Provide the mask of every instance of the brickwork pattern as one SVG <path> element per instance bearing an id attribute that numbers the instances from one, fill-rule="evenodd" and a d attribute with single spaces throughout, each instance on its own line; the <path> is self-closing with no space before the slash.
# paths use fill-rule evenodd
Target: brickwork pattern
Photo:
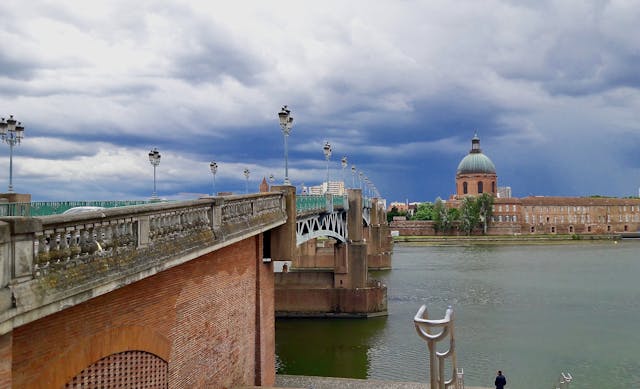
<path id="1" fill-rule="evenodd" d="M 86 368 L 65 385 L 65 388 L 82 389 L 89 389 L 98 388 L 107 389 L 136 388 L 145 389 L 167 388 L 167 362 L 150 353 L 139 351 L 128 351 L 108 356 Z"/>
<path id="2" fill-rule="evenodd" d="M 13 335 L 11 332 L 0 336 L 0 388 L 8 388 L 12 387 L 12 341 Z"/>
<path id="3" fill-rule="evenodd" d="M 61 387 L 88 366 L 109 355 L 130 350 L 149 351 L 168 362 L 168 384 L 170 388 L 227 387 L 255 384 L 258 380 L 267 385 L 273 384 L 274 375 L 255 376 L 255 371 L 266 372 L 273 369 L 273 358 L 263 357 L 273 354 L 273 323 L 269 324 L 269 310 L 273 311 L 273 280 L 269 264 L 263 264 L 261 239 L 257 236 L 239 242 L 199 258 L 23 326 L 16 328 L 13 333 L 13 388 Z M 261 301 L 258 314 L 256 299 Z M 258 337 L 257 330 L 267 332 Z M 265 358 L 256 362 L 256 356 Z M 264 319 L 257 323 L 257 316 Z M 259 369 L 255 363 L 263 363 Z"/>

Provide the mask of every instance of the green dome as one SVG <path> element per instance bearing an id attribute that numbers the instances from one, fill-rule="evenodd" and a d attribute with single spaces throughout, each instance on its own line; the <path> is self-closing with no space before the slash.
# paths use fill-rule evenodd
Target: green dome
<path id="1" fill-rule="evenodd" d="M 475 174 L 479 173 L 490 174 L 496 174 L 495 166 L 489 158 L 483 154 L 478 152 L 474 152 L 469 154 L 462 159 L 458 166 L 457 170 L 457 174 Z"/>

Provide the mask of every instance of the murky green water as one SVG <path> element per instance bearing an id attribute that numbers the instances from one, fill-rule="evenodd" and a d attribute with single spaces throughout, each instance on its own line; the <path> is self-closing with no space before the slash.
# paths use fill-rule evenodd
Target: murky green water
<path id="1" fill-rule="evenodd" d="M 618 388 L 640 388 L 640 242 L 625 241 L 619 244 L 607 243 L 537 246 L 407 247 L 395 246 L 392 271 L 371 273 L 372 277 L 383 281 L 388 285 L 389 317 L 364 320 L 278 320 L 276 324 L 276 352 L 279 373 L 428 382 L 426 345 L 416 334 L 412 319 L 421 304 L 427 304 L 432 317 L 442 317 L 447 306 L 452 305 L 455 311 L 458 364 L 464 368 L 466 385 L 492 387 L 495 370 L 503 369 L 513 389 L 549 388 L 563 370 L 574 375 L 573 387 L 589 389 Z"/>

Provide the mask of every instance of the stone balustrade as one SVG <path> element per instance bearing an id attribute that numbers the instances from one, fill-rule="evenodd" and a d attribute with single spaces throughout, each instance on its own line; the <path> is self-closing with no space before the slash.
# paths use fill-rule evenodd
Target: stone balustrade
<path id="1" fill-rule="evenodd" d="M 4 334 L 13 328 L 136 281 L 282 224 L 287 220 L 284 197 L 281 192 L 240 196 L 230 196 L 166 203 L 156 203 L 107 209 L 71 215 L 55 215 L 36 218 L 16 217 L 0 217 L 0 334 Z"/>

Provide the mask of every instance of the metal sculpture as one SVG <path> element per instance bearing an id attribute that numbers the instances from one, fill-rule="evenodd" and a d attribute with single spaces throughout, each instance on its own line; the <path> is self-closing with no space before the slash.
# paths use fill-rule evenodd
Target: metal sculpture
<path id="1" fill-rule="evenodd" d="M 443 319 L 433 320 L 429 319 L 426 305 L 422 305 L 414 317 L 414 323 L 419 336 L 427 342 L 429 353 L 430 381 L 430 388 L 435 389 L 445 389 L 453 387 L 457 381 L 457 371 L 455 349 L 454 326 L 454 315 L 452 307 L 449 306 Z M 449 349 L 444 352 L 437 352 L 436 343 L 446 338 L 449 335 Z M 445 381 L 445 359 L 450 358 L 452 375 L 451 379 Z M 435 330 L 441 328 L 440 332 L 434 333 Z"/>

